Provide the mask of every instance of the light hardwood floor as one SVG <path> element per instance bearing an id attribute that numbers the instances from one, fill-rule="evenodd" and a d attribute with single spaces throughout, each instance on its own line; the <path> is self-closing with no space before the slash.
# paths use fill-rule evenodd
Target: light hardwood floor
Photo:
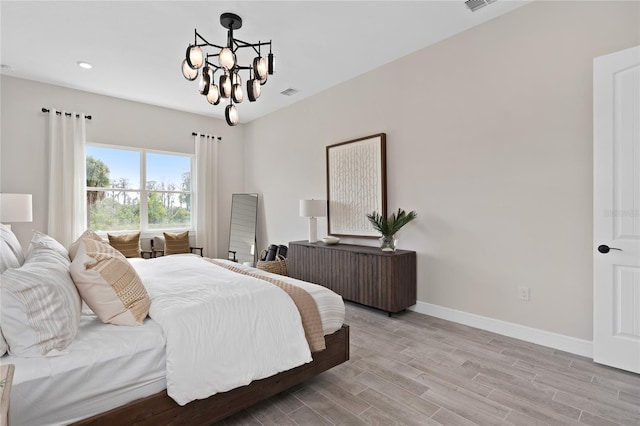
<path id="1" fill-rule="evenodd" d="M 589 359 L 413 312 L 402 313 L 389 318 L 382 312 L 347 303 L 346 323 L 350 325 L 351 345 L 351 360 L 257 406 L 231 417 L 222 423 L 226 425 L 536 425 L 640 425 L 640 375 L 598 365 Z"/>

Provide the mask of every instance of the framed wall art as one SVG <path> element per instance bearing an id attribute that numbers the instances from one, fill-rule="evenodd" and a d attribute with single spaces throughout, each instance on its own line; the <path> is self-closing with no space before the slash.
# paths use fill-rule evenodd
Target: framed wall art
<path id="1" fill-rule="evenodd" d="M 328 233 L 332 235 L 358 237 L 379 238 L 379 233 L 373 229 L 366 215 L 376 211 L 386 217 L 386 133 L 378 134 L 332 145 L 326 147 L 327 198 L 328 202 Z"/>

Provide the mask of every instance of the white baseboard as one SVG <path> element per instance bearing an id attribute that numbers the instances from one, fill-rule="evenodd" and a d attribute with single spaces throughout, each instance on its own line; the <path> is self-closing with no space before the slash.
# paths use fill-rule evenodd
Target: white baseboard
<path id="1" fill-rule="evenodd" d="M 408 308 L 413 311 L 488 331 L 518 339 L 590 358 L 593 358 L 593 346 L 591 341 L 584 340 L 551 332 L 504 321 L 452 309 L 428 303 L 418 301 L 415 306 Z"/>

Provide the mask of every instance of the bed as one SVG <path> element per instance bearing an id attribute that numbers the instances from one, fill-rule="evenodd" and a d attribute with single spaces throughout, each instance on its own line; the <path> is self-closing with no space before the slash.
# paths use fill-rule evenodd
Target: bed
<path id="1" fill-rule="evenodd" d="M 11 353 L 0 358 L 0 363 L 16 365 L 11 395 L 10 422 L 17 425 L 64 424 L 167 424 L 175 423 L 209 424 L 227 417 L 349 359 L 349 329 L 344 323 L 344 306 L 341 297 L 323 287 L 220 260 L 214 263 L 195 255 L 177 255 L 148 260 L 130 259 L 130 264 L 148 289 L 151 317 L 146 317 L 139 326 L 124 326 L 104 323 L 83 302 L 77 333 L 70 344 L 56 356 L 24 357 Z M 250 367 L 242 370 L 259 370 L 237 382 L 234 373 L 228 389 L 223 387 L 224 379 L 209 381 L 203 391 L 211 392 L 211 382 L 216 390 L 213 395 L 194 392 L 176 379 L 176 369 L 180 378 L 195 372 L 195 376 L 208 376 L 202 367 L 184 370 L 185 361 L 171 364 L 176 340 L 172 333 L 180 334 L 179 345 L 189 344 L 189 330 L 194 329 L 193 335 L 201 335 L 207 327 L 195 326 L 185 319 L 194 307 L 179 311 L 178 320 L 173 316 L 166 318 L 153 310 L 165 304 L 172 309 L 181 304 L 188 295 L 172 293 L 177 282 L 174 277 L 183 275 L 190 290 L 204 284 L 189 274 L 173 274 L 169 272 L 183 268 L 192 269 L 205 263 L 211 280 L 226 288 L 226 280 L 234 281 L 233 292 L 238 292 L 245 280 L 262 289 L 258 300 L 283 293 L 264 280 L 304 289 L 317 305 L 326 349 L 307 353 L 291 359 L 290 363 L 276 367 L 276 372 L 264 368 L 255 360 L 249 360 Z M 230 338 L 220 331 L 220 338 L 209 335 L 206 340 L 217 342 L 212 346 L 219 347 Z M 289 351 L 289 338 L 286 333 L 273 351 Z M 10 286 L 13 265 L 3 273 L 3 289 Z M 262 320 L 254 320 L 250 327 L 243 325 L 239 335 L 247 328 L 256 328 L 259 332 Z M 185 321 L 186 327 L 176 332 L 166 326 Z M 206 343 L 198 343 L 198 351 L 187 351 L 187 356 L 202 357 L 200 346 Z M 8 326 L 7 313 L 3 310 L 0 330 Z M 5 257 L 8 246 L 3 230 L 2 251 Z M 232 317 L 224 305 L 215 309 Z M 211 359 L 226 359 L 215 352 Z M 301 325 L 291 325 L 297 334 Z M 201 299 L 202 289 L 193 292 Z M 199 379 L 190 377 L 187 386 Z M 279 316 L 284 309 L 278 308 L 274 315 Z M 284 322 L 294 322 L 284 314 Z M 255 341 L 261 341 L 261 336 L 252 336 Z M 214 364 L 206 370 L 216 371 Z M 195 359 L 193 366 L 203 361 Z M 237 294 L 227 300 L 235 301 Z M 27 256 L 32 253 L 33 241 Z M 305 330 L 302 337 L 309 339 Z M 10 337 L 5 333 L 10 347 Z"/>

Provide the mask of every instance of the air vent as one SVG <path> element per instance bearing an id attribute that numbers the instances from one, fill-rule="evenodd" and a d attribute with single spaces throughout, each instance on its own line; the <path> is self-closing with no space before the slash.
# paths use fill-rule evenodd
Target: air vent
<path id="1" fill-rule="evenodd" d="M 299 92 L 299 90 L 291 88 L 289 88 L 281 92 L 282 95 L 288 96 L 292 96 Z"/>
<path id="2" fill-rule="evenodd" d="M 477 10 L 489 4 L 493 3 L 498 0 L 466 0 L 465 4 L 472 12 Z"/>

